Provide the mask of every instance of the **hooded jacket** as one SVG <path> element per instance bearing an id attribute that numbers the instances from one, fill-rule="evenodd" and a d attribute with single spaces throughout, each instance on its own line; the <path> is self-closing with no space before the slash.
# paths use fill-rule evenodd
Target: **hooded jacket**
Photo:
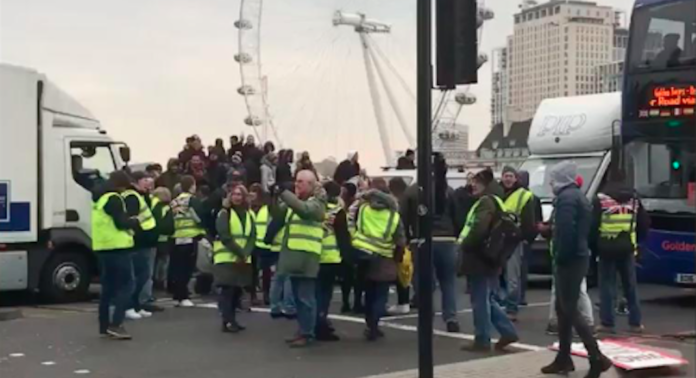
<path id="1" fill-rule="evenodd" d="M 570 265 L 579 259 L 590 257 L 588 242 L 591 223 L 591 210 L 589 202 L 578 186 L 575 180 L 577 176 L 577 168 L 575 164 L 567 160 L 558 164 L 551 169 L 550 174 L 553 184 L 553 191 L 556 196 L 554 200 L 553 231 L 553 254 L 556 266 Z"/>
<path id="2" fill-rule="evenodd" d="M 120 230 L 140 230 L 140 225 L 138 219 L 129 217 L 125 208 L 124 201 L 114 196 L 107 201 L 104 207 L 104 211 L 113 218 L 116 228 Z M 107 182 L 94 190 L 92 194 L 92 198 L 95 203 L 104 195 L 108 193 L 118 193 L 112 185 Z"/>
<path id="3" fill-rule="evenodd" d="M 372 209 L 381 210 L 387 209 L 396 212 L 400 211 L 396 200 L 392 195 L 373 189 L 365 192 L 361 198 L 363 203 L 367 203 Z M 406 236 L 403 221 L 397 224 L 397 227 L 393 236 L 393 241 L 397 249 L 402 251 L 406 244 Z M 357 219 L 357 215 L 353 219 Z"/>
<path id="4" fill-rule="evenodd" d="M 276 182 L 276 165 L 269 159 L 268 154 L 262 158 L 260 171 L 261 173 L 261 182 L 262 188 L 265 193 L 270 193 L 271 188 Z"/>
<path id="5" fill-rule="evenodd" d="M 460 273 L 464 275 L 475 276 L 494 276 L 500 273 L 501 268 L 492 266 L 483 260 L 480 256 L 482 252 L 483 244 L 490 234 L 491 225 L 498 210 L 495 201 L 491 196 L 495 195 L 502 199 L 503 191 L 499 184 L 493 180 L 486 188 L 479 200 L 479 204 L 474 211 L 474 223 L 469 233 L 462 243 L 462 254 L 460 266 Z"/>

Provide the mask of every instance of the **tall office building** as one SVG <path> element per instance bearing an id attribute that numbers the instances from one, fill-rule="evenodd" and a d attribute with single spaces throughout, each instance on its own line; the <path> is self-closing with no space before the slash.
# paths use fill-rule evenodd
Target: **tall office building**
<path id="1" fill-rule="evenodd" d="M 532 1 L 524 1 L 520 12 L 514 15 L 514 33 L 510 39 L 506 50 L 507 92 L 507 105 L 504 111 L 505 123 L 531 120 L 541 100 L 548 98 L 596 93 L 596 67 L 613 62 L 615 55 L 615 31 L 617 24 L 615 12 L 611 7 L 598 5 L 594 2 L 566 0 L 553 0 L 538 5 Z"/>
<path id="2" fill-rule="evenodd" d="M 505 119 L 505 112 L 508 102 L 508 64 L 507 62 L 508 48 L 504 47 L 493 50 L 491 62 L 492 74 L 491 113 L 491 126 L 498 124 L 504 123 Z"/>

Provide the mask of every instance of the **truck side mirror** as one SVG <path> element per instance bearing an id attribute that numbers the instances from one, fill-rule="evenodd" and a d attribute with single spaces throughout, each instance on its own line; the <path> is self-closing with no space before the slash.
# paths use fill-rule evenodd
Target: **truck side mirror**
<path id="1" fill-rule="evenodd" d="M 120 147 L 119 151 L 121 158 L 126 164 L 130 162 L 131 158 L 131 152 L 129 147 L 127 146 L 124 146 Z"/>

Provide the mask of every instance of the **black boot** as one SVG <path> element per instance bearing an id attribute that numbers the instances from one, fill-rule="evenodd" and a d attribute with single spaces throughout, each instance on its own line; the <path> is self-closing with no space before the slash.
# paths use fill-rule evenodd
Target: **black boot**
<path id="1" fill-rule="evenodd" d="M 563 375 L 575 371 L 574 363 L 571 358 L 564 360 L 560 359 L 557 357 L 551 364 L 544 367 L 540 371 L 544 374 L 559 374 Z"/>
<path id="2" fill-rule="evenodd" d="M 588 373 L 584 378 L 599 378 L 601 375 L 603 373 L 610 369 L 613 365 L 612 361 L 605 356 L 604 355 L 600 355 L 599 359 L 590 359 L 590 369 Z"/>
<path id="3" fill-rule="evenodd" d="M 224 322 L 222 328 L 222 332 L 225 333 L 238 333 L 246 328 L 240 325 L 235 321 L 230 321 L 232 322 Z"/>

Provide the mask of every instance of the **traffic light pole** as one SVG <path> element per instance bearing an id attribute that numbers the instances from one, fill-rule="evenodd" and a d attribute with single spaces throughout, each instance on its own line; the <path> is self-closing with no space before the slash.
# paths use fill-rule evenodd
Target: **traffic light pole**
<path id="1" fill-rule="evenodd" d="M 419 269 L 417 290 L 418 306 L 418 334 L 419 378 L 433 378 L 433 335 L 432 266 L 432 216 L 431 212 L 433 199 L 432 192 L 432 132 L 431 128 L 432 124 L 432 53 L 431 49 L 432 21 L 432 0 L 418 0 L 417 7 L 417 125 L 419 204 L 418 208 L 419 222 L 417 262 Z"/>

